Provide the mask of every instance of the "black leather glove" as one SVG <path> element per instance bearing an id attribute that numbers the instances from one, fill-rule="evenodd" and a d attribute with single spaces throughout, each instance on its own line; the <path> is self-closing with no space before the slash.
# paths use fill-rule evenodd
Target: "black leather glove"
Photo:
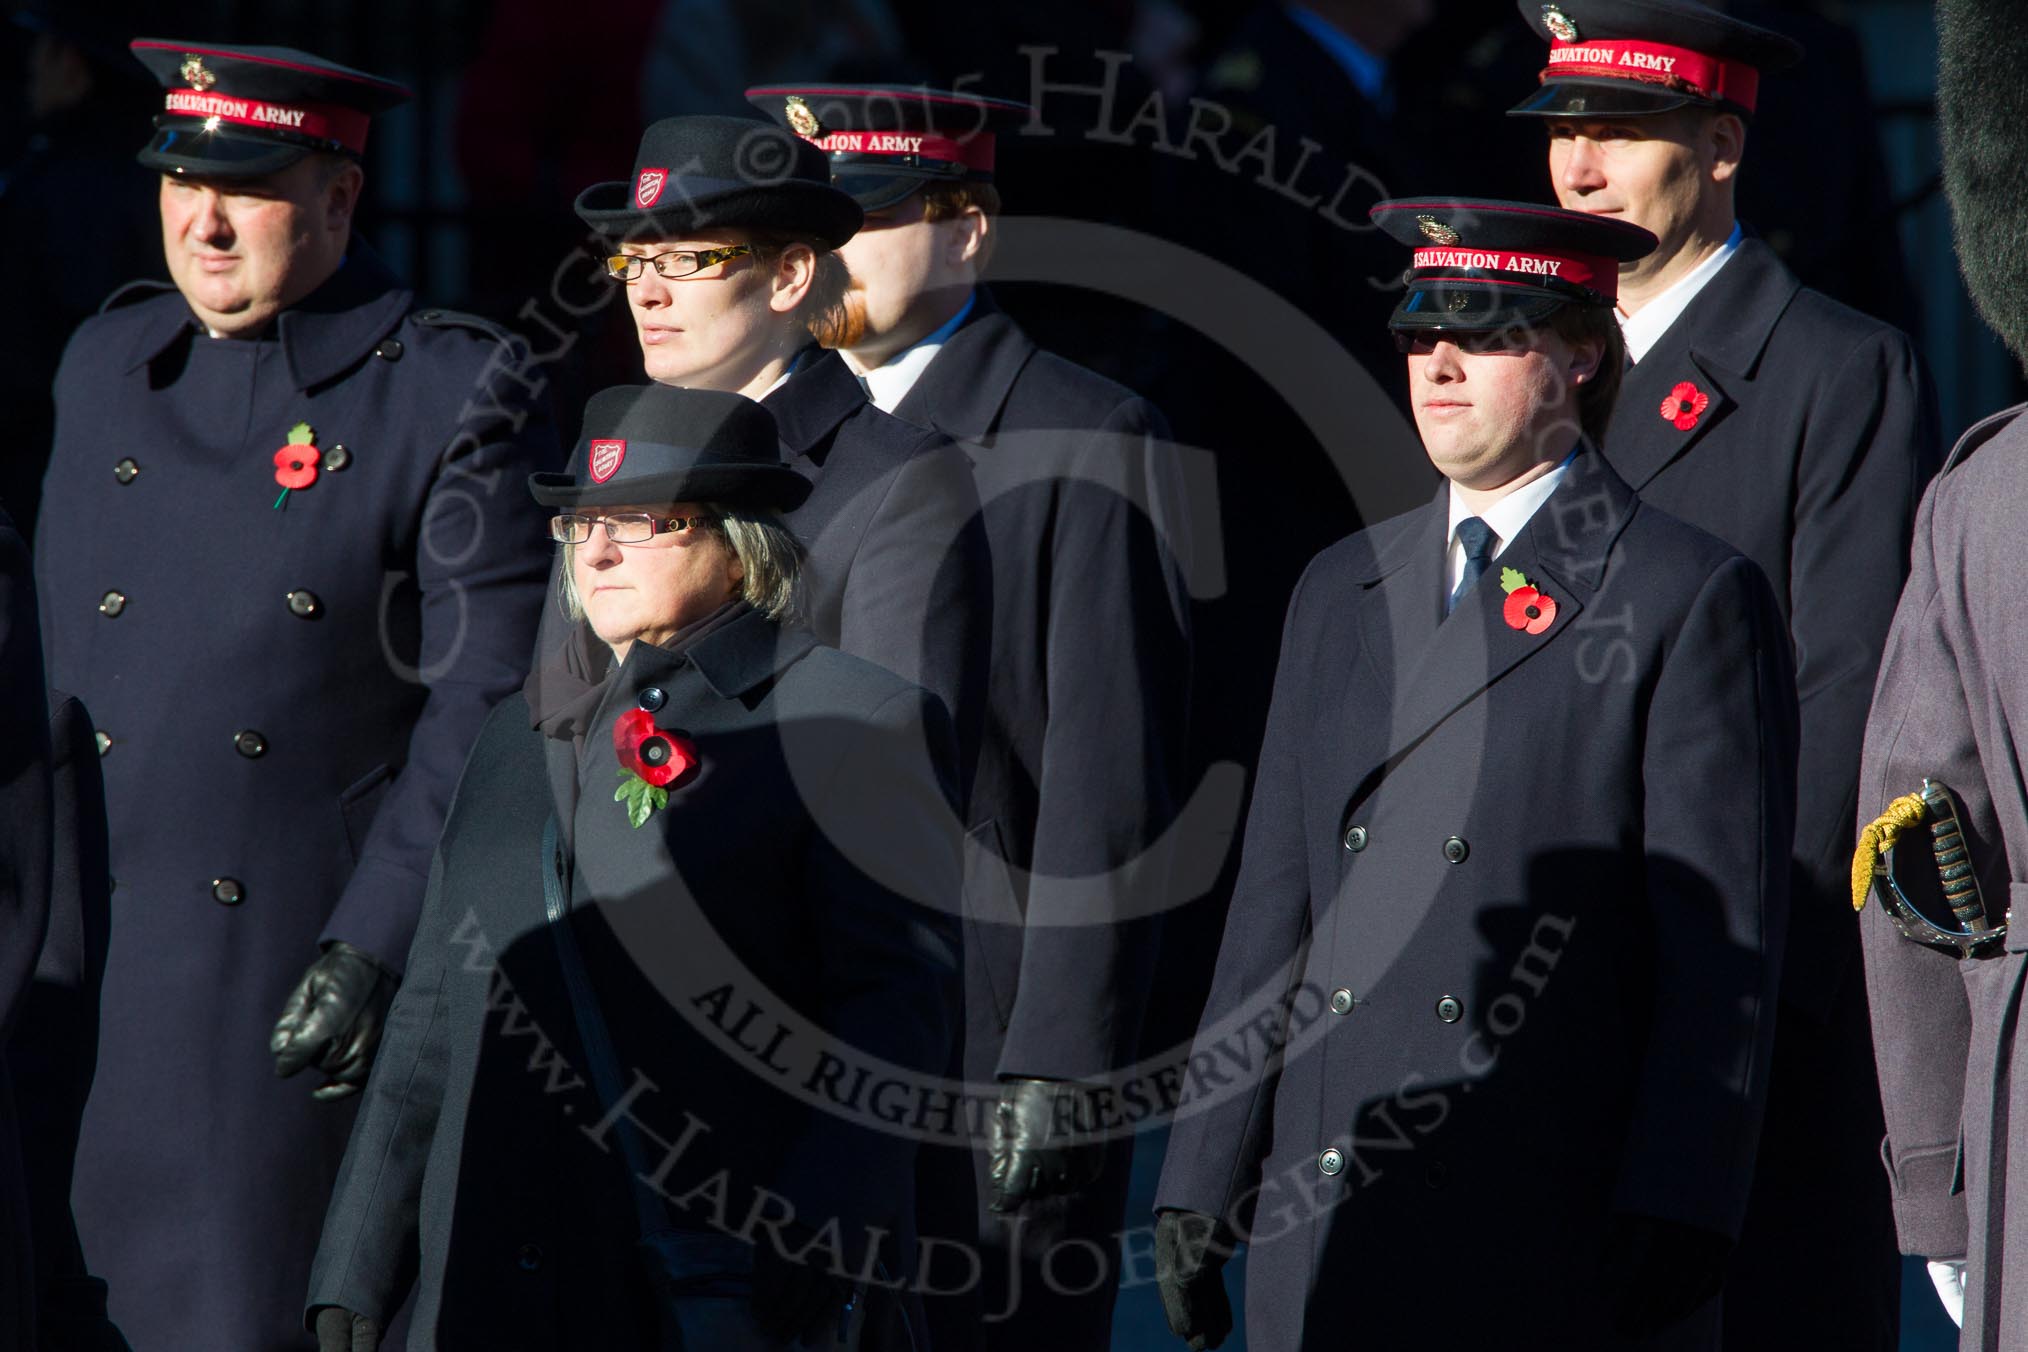
<path id="1" fill-rule="evenodd" d="M 1104 1146 L 1092 1138 L 1084 1124 L 1093 1120 L 1087 1091 L 1073 1083 L 1019 1078 L 1004 1084 L 990 1127 L 990 1210 L 1007 1213 L 1032 1200 L 1077 1192 L 1096 1181 L 1104 1164 Z"/>
<path id="2" fill-rule="evenodd" d="M 1171 1331 L 1186 1341 L 1191 1352 L 1219 1348 L 1232 1329 L 1233 1317 L 1221 1270 L 1234 1251 L 1215 1217 L 1183 1210 L 1165 1210 L 1158 1213 L 1154 1235 L 1156 1275 L 1162 1305 Z"/>
<path id="3" fill-rule="evenodd" d="M 849 1292 L 845 1280 L 823 1269 L 792 1260 L 781 1253 L 774 1243 L 764 1241 L 755 1245 L 752 1293 L 756 1324 L 767 1337 L 789 1341 L 800 1339 L 815 1346 L 826 1346 L 834 1339 Z"/>
<path id="4" fill-rule="evenodd" d="M 278 1075 L 286 1078 L 313 1064 L 327 1079 L 311 1095 L 319 1101 L 336 1100 L 357 1092 L 364 1085 L 399 981 L 366 953 L 344 942 L 335 942 L 313 963 L 288 999 L 269 1039 Z"/>
<path id="5" fill-rule="evenodd" d="M 1604 1272 L 1615 1332 L 1625 1338 L 1649 1337 L 1684 1319 L 1721 1290 L 1732 1243 L 1725 1237 L 1677 1222 L 1641 1215 L 1616 1215 L 1608 1232 Z"/>
<path id="6" fill-rule="evenodd" d="M 317 1310 L 314 1325 L 319 1352 L 377 1352 L 381 1344 L 382 1331 L 374 1321 L 366 1316 L 335 1306 L 325 1306 Z"/>
<path id="7" fill-rule="evenodd" d="M 38 1295 L 38 1352 L 131 1352 L 130 1344 L 108 1316 L 106 1282 L 87 1275 L 54 1275 Z"/>

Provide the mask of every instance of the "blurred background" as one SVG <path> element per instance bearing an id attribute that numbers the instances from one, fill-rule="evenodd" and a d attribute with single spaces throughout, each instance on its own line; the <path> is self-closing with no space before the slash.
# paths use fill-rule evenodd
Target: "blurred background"
<path id="1" fill-rule="evenodd" d="M 361 230 L 428 304 L 482 312 L 529 337 L 564 425 L 573 429 L 585 391 L 641 377 L 630 326 L 594 270 L 570 202 L 590 182 L 627 177 L 642 124 L 675 113 L 751 111 L 740 92 L 749 84 L 826 79 L 923 82 L 1025 100 L 1041 109 L 1024 133 L 1002 140 L 998 177 L 1010 217 L 1055 217 L 1112 226 L 1198 250 L 1279 296 L 1316 327 L 1291 325 L 1279 358 L 1239 360 L 1214 332 L 1181 321 L 1193 282 L 1179 277 L 1167 307 L 1128 302 L 1098 286 L 1005 285 L 997 294 L 1040 343 L 1135 386 L 1164 405 L 1180 440 L 1214 455 L 1227 590 L 1199 604 L 1198 760 L 1252 762 L 1285 598 L 1305 561 L 1380 509 L 1342 470 L 1372 446 L 1399 448 L 1400 363 L 1383 328 L 1400 253 L 1366 227 L 1365 207 L 1380 197 L 1420 191 L 1549 200 L 1541 129 L 1499 115 L 1534 85 L 1543 54 L 1508 0 L 1321 0 L 1302 9 L 1206 0 L 1034 0 L 991 6 L 912 0 L 612 0 L 591 7 L 546 0 L 165 0 L 68 0 L 27 7 L 0 31 L 0 59 L 20 97 L 0 101 L 0 281 L 14 318 L 0 336 L 0 367 L 12 435 L 0 440 L 0 506 L 31 520 L 49 437 L 48 387 L 69 331 L 122 281 L 163 272 L 151 177 L 132 161 L 160 95 L 124 50 L 130 36 L 294 46 L 410 84 L 417 99 L 375 122 Z M 1936 382 L 1947 435 L 2024 397 L 2016 367 L 1974 314 L 1956 268 L 1934 132 L 1934 13 L 1920 0 L 1734 0 L 1724 8 L 1800 38 L 1810 53 L 1802 67 L 1767 82 L 1741 185 L 1741 213 L 1807 283 L 1912 332 Z M 1194 1025 L 1222 917 L 1225 881 L 1174 914 L 1149 1046 L 1174 1046 Z M 1325 342 L 1364 363 L 1377 388 L 1328 434 L 1362 444 L 1333 446 L 1274 390 L 1278 366 L 1307 367 Z M 1172 1348 L 1147 1273 L 1123 1292 L 1118 1347 Z M 1912 1269 L 1905 1299 L 1907 1349 L 1955 1346 L 1926 1281 Z M 1141 1183 L 1150 1194 L 1162 1138 L 1146 1138 Z"/>

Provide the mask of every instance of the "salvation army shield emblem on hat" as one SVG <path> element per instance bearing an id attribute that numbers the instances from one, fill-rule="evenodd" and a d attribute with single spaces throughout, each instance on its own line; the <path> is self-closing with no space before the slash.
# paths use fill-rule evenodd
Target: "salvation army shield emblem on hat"
<path id="1" fill-rule="evenodd" d="M 654 206 L 663 193 L 667 180 L 667 170 L 660 168 L 645 168 L 640 171 L 635 190 L 635 203 L 638 208 L 644 209 Z"/>
<path id="2" fill-rule="evenodd" d="M 589 442 L 589 474 L 594 483 L 605 483 L 616 473 L 624 461 L 627 442 L 623 439 L 594 439 Z"/>

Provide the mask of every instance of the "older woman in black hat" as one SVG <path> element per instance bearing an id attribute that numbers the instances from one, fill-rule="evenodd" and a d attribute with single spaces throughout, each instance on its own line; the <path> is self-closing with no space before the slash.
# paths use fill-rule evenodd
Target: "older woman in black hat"
<path id="1" fill-rule="evenodd" d="M 906 1283 L 915 1144 L 900 1124 L 867 1118 L 868 1101 L 911 1094 L 947 1063 L 956 1031 L 958 844 L 946 802 L 955 753 L 940 704 L 890 673 L 822 645 L 795 624 L 802 553 L 776 514 L 804 499 L 808 481 L 780 462 L 768 411 L 733 394 L 652 386 L 606 390 L 591 400 L 570 473 L 531 479 L 567 557 L 562 581 L 575 621 L 557 652 L 491 718 L 472 753 L 435 861 L 424 915 L 327 1218 L 310 1292 L 311 1319 L 324 1348 L 367 1348 L 416 1284 L 415 1347 L 783 1349 L 908 1339 L 889 1293 Z"/>
<path id="2" fill-rule="evenodd" d="M 649 378 L 665 385 L 739 393 L 764 403 L 780 427 L 781 458 L 812 485 L 807 498 L 784 515 L 808 549 L 807 606 L 809 626 L 822 641 L 886 666 L 941 698 L 956 722 L 966 784 L 984 699 L 991 603 L 989 567 L 969 460 L 956 446 L 880 412 L 838 354 L 816 346 L 838 323 L 849 278 L 834 251 L 860 228 L 864 214 L 855 200 L 832 184 L 825 152 L 780 127 L 741 117 L 695 116 L 660 120 L 645 129 L 630 179 L 594 184 L 579 196 L 575 209 L 599 239 L 608 276 L 623 286 Z"/>

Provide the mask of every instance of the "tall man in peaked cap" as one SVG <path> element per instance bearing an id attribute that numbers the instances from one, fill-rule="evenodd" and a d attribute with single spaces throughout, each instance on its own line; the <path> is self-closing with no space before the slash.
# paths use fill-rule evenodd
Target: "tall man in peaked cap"
<path id="1" fill-rule="evenodd" d="M 81 697 L 98 721 L 116 887 L 97 1079 L 77 1154 L 76 1214 L 87 1261 L 109 1279 L 116 1318 L 138 1347 L 298 1347 L 301 1304 L 320 1219 L 384 1014 L 406 957 L 436 836 L 468 747 L 488 709 L 525 677 L 547 565 L 540 514 L 517 488 L 528 472 L 551 467 L 558 448 L 515 339 L 479 318 L 423 309 L 351 229 L 372 118 L 407 97 L 400 85 L 287 48 L 234 49 L 144 38 L 132 46 L 166 91 L 140 164 L 156 173 L 171 286 L 127 287 L 79 330 L 58 374 L 56 437 L 43 500 L 38 577 L 51 682 Z"/>
<path id="2" fill-rule="evenodd" d="M 833 185 L 823 155 L 797 137 L 754 119 L 694 115 L 657 121 L 644 130 L 628 180 L 596 183 L 579 194 L 575 211 L 607 249 L 607 273 L 623 288 L 649 378 L 660 383 L 743 394 L 764 403 L 779 427 L 785 461 L 812 482 L 812 492 L 784 518 L 810 550 L 808 624 L 821 641 L 885 667 L 940 697 L 957 726 L 962 774 L 969 783 L 983 715 L 991 594 L 969 463 L 955 445 L 878 410 L 838 355 L 818 348 L 811 329 L 833 323 L 847 277 L 834 252 L 861 226 L 861 207 Z"/>
<path id="3" fill-rule="evenodd" d="M 1961 918 L 1934 904 L 1928 913 L 1952 931 L 1984 931 L 1921 942 L 1889 918 L 1890 897 L 1878 885 L 1856 896 L 1886 1129 L 1884 1158 L 1902 1251 L 1924 1258 L 1963 1331 L 1958 1345 L 1968 1352 L 2003 1352 L 2028 1338 L 2028 1117 L 2028 1043 L 2019 1024 L 2028 950 L 2028 805 L 2020 775 L 2028 713 L 2028 624 L 2014 580 L 2028 492 L 2028 405 L 1985 418 L 1965 433 L 1923 499 L 1915 527 L 1911 574 L 1894 617 L 1866 729 L 1857 823 L 1869 823 L 1896 799 L 1939 783 L 1954 791 L 1979 902 Z M 2028 364 L 2028 243 L 2017 186 L 2028 169 L 2028 91 L 2016 77 L 2028 60 L 2028 11 L 2008 0 L 1948 0 L 1939 6 L 1940 58 L 1937 92 L 1945 178 L 1963 273 L 1980 311 L 2018 360 Z M 1933 819 L 1914 823 L 1890 857 L 1891 872 L 1920 904 L 1942 901 Z"/>
<path id="4" fill-rule="evenodd" d="M 1846 914 L 1858 742 L 1890 612 L 1881 599 L 1899 592 L 1916 503 L 1936 461 L 1938 429 L 1931 384 L 1906 335 L 1806 288 L 1734 218 L 1734 191 L 1761 82 L 1801 56 L 1794 42 L 1689 0 L 1528 0 L 1519 10 L 1550 47 L 1540 89 L 1511 111 L 1546 126 L 1552 182 L 1562 206 L 1641 224 L 1660 238 L 1658 251 L 1624 270 L 1619 305 L 1631 366 L 1603 452 L 1643 499 L 1730 542 L 1769 574 L 1794 646 L 1802 720 L 1794 898 L 1760 1180 L 1736 1256 L 1726 1307 L 1728 1346 L 1743 1352 L 1796 1344 L 1891 1350 L 1897 1339 L 1898 1268 L 1885 1183 L 1873 1166 L 1881 1137 L 1856 934 Z"/>
<path id="5" fill-rule="evenodd" d="M 1002 201 L 994 175 L 996 138 L 1028 117 L 1027 105 L 924 87 L 827 85 L 752 88 L 747 96 L 828 154 L 833 181 L 866 209 L 866 224 L 839 252 L 853 274 L 841 331 L 829 335 L 878 407 L 965 444 L 971 457 L 992 559 L 992 668 L 984 742 L 969 802 L 966 1081 L 999 1088 L 1000 1105 L 973 1155 L 986 1286 L 968 1327 L 937 1326 L 939 1346 L 1107 1348 L 1119 1272 L 1109 1257 L 1090 1273 L 1070 1271 L 1067 1253 L 1113 1252 L 1123 1215 L 1134 1138 L 1125 1130 L 1100 1146 L 1066 1150 L 1035 1125 L 1095 1118 L 1083 1095 L 1136 1060 L 1167 871 L 1143 857 L 1170 822 L 1180 792 L 1189 666 L 1187 611 L 1169 532 L 1180 528 L 1161 414 L 1125 387 L 1036 347 L 980 283 Z"/>
<path id="6" fill-rule="evenodd" d="M 1432 198 L 1381 202 L 1374 220 L 1416 253 L 1391 325 L 1406 356 L 1417 428 L 1445 482 L 1428 505 L 1349 537 L 1315 559 L 1291 600 L 1235 897 L 1157 1195 L 1156 1272 L 1172 1329 L 1195 1349 L 1219 1345 L 1232 1321 L 1219 1268 L 1235 1240 L 1247 1241 L 1247 1346 L 1255 1352 L 1326 1348 L 1716 1348 L 1723 1259 L 1745 1208 L 1765 1085 L 1792 820 L 1796 715 L 1786 640 L 1766 577 L 1738 551 L 1643 502 L 1594 449 L 1619 377 L 1620 340 L 1611 313 L 1617 267 L 1654 247 L 1640 228 L 1522 203 Z"/>

